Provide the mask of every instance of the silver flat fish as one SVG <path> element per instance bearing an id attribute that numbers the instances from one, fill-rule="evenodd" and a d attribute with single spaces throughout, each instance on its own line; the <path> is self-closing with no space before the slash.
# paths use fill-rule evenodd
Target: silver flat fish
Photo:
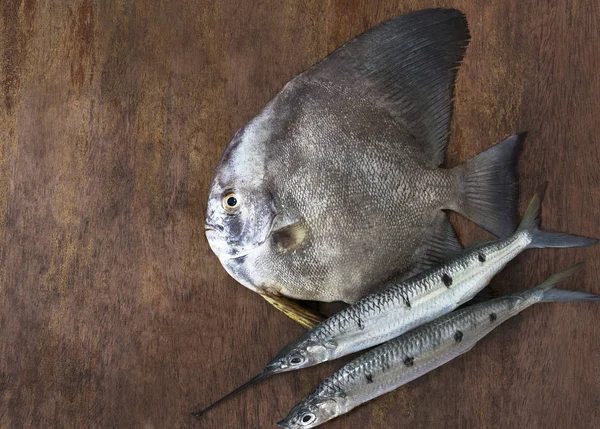
<path id="1" fill-rule="evenodd" d="M 287 417 L 277 425 L 288 429 L 301 428 L 306 429 L 318 426 L 357 407 L 362 404 L 397 388 L 421 376 L 467 352 L 481 339 L 502 323 L 532 305 L 539 302 L 594 301 L 600 300 L 600 296 L 594 294 L 556 289 L 554 285 L 573 272 L 578 267 L 573 267 L 548 279 L 545 283 L 531 290 L 463 308 L 420 327 L 369 351 L 346 365 L 323 381 L 315 391 L 293 408 Z"/>
<path id="2" fill-rule="evenodd" d="M 355 302 L 394 276 L 413 274 L 458 252 L 461 247 L 443 210 L 455 210 L 499 237 L 511 233 L 516 225 L 517 194 L 514 172 L 521 136 L 513 135 L 466 163 L 451 169 L 441 168 L 449 138 L 455 75 L 470 38 L 465 16 L 455 9 L 431 9 L 403 15 L 383 23 L 350 41 L 288 83 L 262 111 L 234 135 L 218 166 L 209 196 L 206 217 L 206 237 L 227 272 L 245 286 L 261 294 L 305 300 Z"/>

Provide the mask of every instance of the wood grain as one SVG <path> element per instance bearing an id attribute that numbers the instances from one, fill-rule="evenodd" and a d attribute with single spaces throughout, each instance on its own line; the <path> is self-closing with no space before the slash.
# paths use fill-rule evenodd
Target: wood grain
<path id="1" fill-rule="evenodd" d="M 303 330 L 227 276 L 203 237 L 205 203 L 214 168 L 232 133 L 253 116 L 288 80 L 345 41 L 381 21 L 407 11 L 433 6 L 455 6 L 466 12 L 473 39 L 459 75 L 449 165 L 461 163 L 515 131 L 530 131 L 519 165 L 523 204 L 544 179 L 550 182 L 543 208 L 544 227 L 600 237 L 600 140 L 597 127 L 600 108 L 600 8 L 597 0 L 411 1 L 385 0 L 221 1 L 87 0 L 61 1 L 3 0 L 0 6 L 0 428 L 153 428 L 198 427 L 187 412 L 205 405 L 257 373 L 280 348 Z M 328 428 L 432 428 L 595 427 L 600 417 L 600 308 L 590 305 L 559 304 L 539 306 L 506 323 L 465 356 L 329 424 Z M 335 363 L 267 380 L 207 415 L 201 428 L 272 428 L 291 406 L 341 363 Z M 574 261 L 588 259 L 587 268 L 566 286 L 600 293 L 600 249 L 534 250 L 521 256 L 493 281 L 493 288 L 502 292 L 527 288 Z M 464 244 L 486 236 L 481 230 L 458 216 L 453 217 Z"/>

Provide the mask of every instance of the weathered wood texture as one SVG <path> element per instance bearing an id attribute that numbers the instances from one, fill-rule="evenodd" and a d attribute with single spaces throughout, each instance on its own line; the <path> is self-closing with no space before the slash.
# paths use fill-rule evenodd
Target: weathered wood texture
<path id="1" fill-rule="evenodd" d="M 285 82 L 342 43 L 375 24 L 403 12 L 436 5 L 460 7 L 469 17 L 472 40 L 459 76 L 449 166 L 468 159 L 508 134 L 526 129 L 530 133 L 519 163 L 523 203 L 543 180 L 550 180 L 543 216 L 545 227 L 600 237 L 600 139 L 597 132 L 600 113 L 600 8 L 597 0 L 423 1 L 297 1 L 89 1 L 1 0 L 0 9 L 0 428 L 195 427 L 187 412 L 212 401 L 259 371 L 268 358 L 303 330 L 226 275 L 202 236 L 205 205 L 214 167 L 230 136 L 265 104 Z M 600 420 L 600 308 L 590 305 L 555 304 L 535 307 L 499 328 L 469 354 L 420 379 L 329 424 L 330 428 L 362 427 L 495 428 L 533 427 L 592 428 Z M 207 415 L 202 428 L 268 428 L 285 415 L 291 406 L 341 363 L 337 362 L 270 379 Z M 600 248 L 595 249 L 530 251 L 514 262 L 492 283 L 499 292 L 527 288 L 574 261 L 588 259 L 587 268 L 568 287 L 600 292 Z M 454 218 L 464 244 L 485 236 L 481 230 L 458 216 Z"/>

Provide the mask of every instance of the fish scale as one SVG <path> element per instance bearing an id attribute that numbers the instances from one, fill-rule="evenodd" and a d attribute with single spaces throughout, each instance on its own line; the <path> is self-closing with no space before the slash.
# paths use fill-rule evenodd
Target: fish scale
<path id="1" fill-rule="evenodd" d="M 425 374 L 470 350 L 477 342 L 502 323 L 530 306 L 539 302 L 582 301 L 599 301 L 600 296 L 587 293 L 554 289 L 554 285 L 573 273 L 578 264 L 552 277 L 536 288 L 520 293 L 495 299 L 461 309 L 421 326 L 367 352 L 344 366 L 324 380 L 310 395 L 295 406 L 284 420 L 278 423 L 282 427 L 289 429 L 315 427 L 351 410 L 364 403 L 393 390 Z"/>

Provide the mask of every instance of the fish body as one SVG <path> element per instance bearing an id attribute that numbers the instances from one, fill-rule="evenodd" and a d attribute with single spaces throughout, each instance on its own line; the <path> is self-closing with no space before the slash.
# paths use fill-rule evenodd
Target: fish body
<path id="1" fill-rule="evenodd" d="M 449 312 L 471 299 L 484 288 L 495 275 L 504 268 L 506 264 L 526 249 L 538 247 L 578 247 L 596 244 L 599 240 L 578 236 L 539 230 L 539 213 L 541 202 L 541 193 L 537 193 L 533 198 L 518 229 L 510 236 L 472 247 L 448 261 L 401 282 L 393 283 L 380 292 L 368 296 L 340 311 L 287 346 L 267 365 L 267 371 L 284 372 L 311 366 L 380 344 Z"/>
<path id="2" fill-rule="evenodd" d="M 217 168 L 207 204 L 206 235 L 210 245 L 229 274 L 245 286 L 259 293 L 305 300 L 355 302 L 393 277 L 413 273 L 437 262 L 461 248 L 443 210 L 458 211 L 498 236 L 514 231 L 516 216 L 515 162 L 521 138 L 514 135 L 466 163 L 452 169 L 440 168 L 448 142 L 455 75 L 468 44 L 469 34 L 465 17 L 454 9 L 432 9 L 400 16 L 377 26 L 349 42 L 288 83 L 274 99 L 233 137 Z"/>
<path id="3" fill-rule="evenodd" d="M 389 392 L 421 376 L 468 351 L 481 339 L 502 323 L 537 302 L 568 301 L 598 301 L 600 296 L 586 293 L 552 289 L 553 285 L 572 272 L 572 268 L 553 277 L 538 287 L 522 293 L 495 299 L 463 308 L 432 321 L 367 352 L 349 363 L 323 381 L 314 392 L 292 409 L 287 418 L 278 425 L 287 428 L 309 428 L 317 426 L 385 393 Z"/>

